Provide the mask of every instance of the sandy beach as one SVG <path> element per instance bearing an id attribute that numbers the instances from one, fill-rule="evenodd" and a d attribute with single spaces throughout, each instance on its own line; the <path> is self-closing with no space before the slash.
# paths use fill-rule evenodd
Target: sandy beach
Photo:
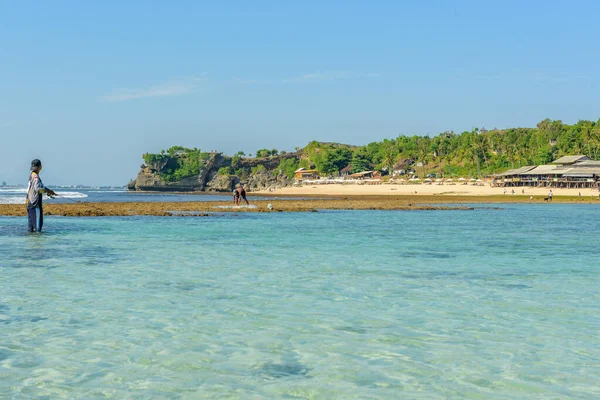
<path id="1" fill-rule="evenodd" d="M 548 197 L 550 188 L 517 187 L 513 188 L 492 187 L 488 184 L 484 186 L 466 185 L 458 183 L 454 185 L 438 185 L 434 183 L 430 185 L 422 184 L 388 184 L 384 183 L 375 185 L 365 184 L 319 184 L 296 186 L 279 189 L 274 192 L 262 191 L 254 193 L 297 196 L 314 195 L 349 196 L 366 196 L 370 195 L 385 196 L 438 196 L 442 197 L 463 196 L 472 197 L 482 196 L 495 197 L 499 196 L 507 197 L 506 201 L 511 201 L 509 197 L 516 197 L 525 196 L 528 200 L 530 196 L 539 197 Z M 559 189 L 552 189 L 554 197 L 578 197 L 579 193 L 587 200 L 598 197 L 598 190 L 586 189 Z M 515 194 L 511 194 L 514 188 Z"/>

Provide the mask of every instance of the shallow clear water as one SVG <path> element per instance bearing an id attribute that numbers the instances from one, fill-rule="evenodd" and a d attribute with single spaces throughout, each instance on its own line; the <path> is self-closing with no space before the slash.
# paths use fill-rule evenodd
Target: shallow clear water
<path id="1" fill-rule="evenodd" d="M 510 205 L 501 210 L 401 212 L 372 211 L 225 215 L 206 218 L 183 217 L 77 218 L 47 217 L 44 235 L 28 235 L 24 218 L 0 218 L 0 398 L 106 398 L 336 398 L 509 399 L 570 398 L 591 399 L 600 398 L 600 311 L 598 243 L 600 207 L 568 205 Z"/>
<path id="2" fill-rule="evenodd" d="M 132 192 L 125 190 L 89 190 L 67 189 L 56 189 L 58 197 L 51 199 L 44 195 L 44 204 L 82 203 L 91 202 L 195 202 L 218 201 L 232 201 L 232 195 L 225 193 L 218 194 L 208 193 L 180 193 L 158 192 Z M 0 204 L 25 204 L 26 188 L 0 188 Z M 277 199 L 276 192 L 271 196 L 257 196 L 252 193 L 248 193 L 248 198 L 254 200 L 268 200 Z"/>

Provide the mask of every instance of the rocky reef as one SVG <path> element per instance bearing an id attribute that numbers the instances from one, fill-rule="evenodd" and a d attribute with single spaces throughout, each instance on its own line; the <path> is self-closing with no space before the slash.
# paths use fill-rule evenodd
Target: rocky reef
<path id="1" fill-rule="evenodd" d="M 232 192 L 238 183 L 242 183 L 250 191 L 285 187 L 293 184 L 292 169 L 297 165 L 299 158 L 298 153 L 289 153 L 257 158 L 248 158 L 237 156 L 232 157 L 226 156 L 221 153 L 203 153 L 195 149 L 178 148 L 174 150 L 170 149 L 160 154 L 144 154 L 145 163 L 141 167 L 135 180 L 128 183 L 128 190 L 135 191 L 195 192 Z"/>

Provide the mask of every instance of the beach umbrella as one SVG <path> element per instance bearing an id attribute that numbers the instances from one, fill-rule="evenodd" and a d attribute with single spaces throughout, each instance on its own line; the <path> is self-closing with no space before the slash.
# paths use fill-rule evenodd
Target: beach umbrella
<path id="1" fill-rule="evenodd" d="M 449 179 L 447 179 L 446 182 L 453 182 L 453 179 L 451 178 Z"/>
<path id="2" fill-rule="evenodd" d="M 460 181 L 464 181 L 467 179 L 460 177 L 462 178 L 457 179 Z"/>
<path id="3" fill-rule="evenodd" d="M 443 179 L 439 178 L 434 181 L 436 182 L 443 182 Z"/>
<path id="4" fill-rule="evenodd" d="M 475 182 L 478 181 L 474 178 L 472 178 L 468 181 L 473 182 Z"/>
<path id="5" fill-rule="evenodd" d="M 432 180 L 428 178 L 423 181 L 425 182 L 432 182 Z"/>
<path id="6" fill-rule="evenodd" d="M 477 179 L 476 182 L 483 182 L 483 180 L 481 179 Z"/>

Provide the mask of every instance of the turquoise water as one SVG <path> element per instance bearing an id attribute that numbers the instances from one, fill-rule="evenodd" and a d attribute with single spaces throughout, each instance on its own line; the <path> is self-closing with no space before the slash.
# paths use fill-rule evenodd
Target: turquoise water
<path id="1" fill-rule="evenodd" d="M 373 211 L 225 215 L 206 218 L 183 217 L 79 218 L 47 217 L 44 235 L 28 235 L 24 218 L 0 218 L 0 399 L 63 398 L 196 399 L 200 398 L 431 399 L 459 398 L 478 399 L 600 398 L 600 351 L 600 264 L 598 257 L 600 207 L 567 205 L 510 205 L 501 210 L 401 212 Z"/>

